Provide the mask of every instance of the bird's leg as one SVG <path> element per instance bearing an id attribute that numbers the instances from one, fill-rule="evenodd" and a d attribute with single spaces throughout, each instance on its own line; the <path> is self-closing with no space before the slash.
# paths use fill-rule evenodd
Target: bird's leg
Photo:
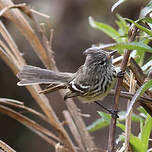
<path id="1" fill-rule="evenodd" d="M 121 71 L 117 73 L 117 78 L 124 78 L 124 76 L 125 72 Z"/>
<path id="2" fill-rule="evenodd" d="M 109 113 L 111 114 L 112 118 L 116 118 L 114 119 L 119 118 L 118 113 L 120 111 L 114 110 L 112 110 L 105 107 L 100 103 L 97 101 L 95 101 L 95 103 L 104 109 Z"/>

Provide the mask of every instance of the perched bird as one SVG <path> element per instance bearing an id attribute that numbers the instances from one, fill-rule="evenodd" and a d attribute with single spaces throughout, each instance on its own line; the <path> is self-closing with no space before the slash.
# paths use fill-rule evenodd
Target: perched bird
<path id="1" fill-rule="evenodd" d="M 19 72 L 17 76 L 21 81 L 17 83 L 18 86 L 22 86 L 36 84 L 50 84 L 48 90 L 52 91 L 60 89 L 66 89 L 69 91 L 65 94 L 64 101 L 68 98 L 76 97 L 80 98 L 82 102 L 91 103 L 91 102 L 95 102 L 98 100 L 102 100 L 109 92 L 113 86 L 116 79 L 118 77 L 122 75 L 121 73 L 116 71 L 115 67 L 113 66 L 111 57 L 118 51 L 113 51 L 109 52 L 105 51 L 98 47 L 93 47 L 84 51 L 84 55 L 86 55 L 86 58 L 84 64 L 74 73 L 56 72 L 51 70 L 43 69 L 36 67 L 27 65 L 23 67 L 23 69 Z M 48 92 L 47 89 L 43 91 L 41 92 Z"/>

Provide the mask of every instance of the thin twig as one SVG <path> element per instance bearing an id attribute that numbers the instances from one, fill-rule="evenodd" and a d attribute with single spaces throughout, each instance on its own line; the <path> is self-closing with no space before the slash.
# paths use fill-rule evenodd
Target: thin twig
<path id="1" fill-rule="evenodd" d="M 120 93 L 120 97 L 127 99 L 133 99 L 131 98 L 135 95 L 133 93 L 121 91 Z M 143 103 L 152 104 L 152 98 L 142 96 L 137 100 L 141 103 Z M 113 90 L 108 94 L 113 96 L 115 93 L 115 91 Z"/>
<path id="2" fill-rule="evenodd" d="M 59 139 L 60 138 L 55 138 L 57 137 L 53 135 L 50 131 L 43 127 L 38 124 L 32 120 L 31 120 L 19 113 L 7 107 L 0 105 L 0 112 L 6 114 L 10 117 L 17 120 L 18 121 L 24 125 L 28 128 L 31 129 L 31 128 L 35 130 L 36 133 L 37 131 L 43 133 L 43 134 L 48 136 L 58 141 Z M 56 142 L 57 141 L 55 141 L 51 139 L 50 138 L 51 145 L 54 145 L 55 147 Z"/>
<path id="3" fill-rule="evenodd" d="M 132 114 L 132 110 L 131 110 L 127 118 L 126 119 L 125 124 L 126 122 L 125 127 L 126 125 L 125 130 L 125 152 L 128 152 L 129 148 L 129 143 L 131 131 L 131 126 Z M 134 75 L 131 71 L 130 69 L 130 88 L 129 92 L 132 93 L 134 93 L 136 88 L 136 81 L 134 79 Z M 130 100 L 128 100 L 128 105 L 129 107 Z"/>
<path id="4" fill-rule="evenodd" d="M 0 139 L 0 148 L 5 152 L 17 152 L 13 149 L 8 145 L 2 141 Z"/>
<path id="5" fill-rule="evenodd" d="M 43 13 L 37 11 L 33 9 L 29 9 L 32 10 L 30 11 L 40 16 L 44 17 L 48 19 L 51 17 Z"/>
<path id="6" fill-rule="evenodd" d="M 138 84 L 139 84 L 140 87 L 143 83 L 144 83 L 147 76 L 145 75 L 140 67 L 133 58 L 130 58 L 128 66 L 129 70 L 130 68 L 131 70 L 134 74 Z M 152 92 L 147 90 L 147 92 L 146 93 L 152 97 Z"/>
<path id="7" fill-rule="evenodd" d="M 115 144 L 115 138 L 116 126 L 116 122 L 117 118 L 112 118 L 111 121 L 109 132 L 108 148 L 108 152 L 114 152 Z M 116 92 L 114 98 L 114 104 L 113 109 L 116 111 L 118 111 L 118 107 L 120 94 L 121 87 L 123 82 L 123 78 L 119 78 L 116 86 Z M 121 71 L 124 72 L 125 72 L 128 60 L 131 52 L 130 50 L 126 50 L 124 54 L 124 55 L 121 65 Z M 137 28 L 134 26 L 132 26 L 129 31 L 128 34 L 128 41 L 130 42 L 134 41 L 135 38 L 137 33 Z"/>
<path id="8" fill-rule="evenodd" d="M 21 102 L 14 100 L 13 99 L 14 102 L 10 102 L 12 101 L 12 99 L 4 98 L 0 98 L 0 104 L 10 105 L 17 108 L 24 110 L 26 110 L 26 112 L 29 112 L 37 116 L 48 123 L 49 123 L 49 122 L 46 116 L 39 112 L 31 108 L 27 107 L 22 103 L 24 102 Z M 14 101 L 18 102 L 19 102 L 19 103 L 14 103 L 16 102 Z"/>

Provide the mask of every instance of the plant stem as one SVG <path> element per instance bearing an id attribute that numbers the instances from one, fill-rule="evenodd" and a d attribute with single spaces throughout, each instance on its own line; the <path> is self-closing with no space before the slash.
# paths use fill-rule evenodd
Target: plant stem
<path id="1" fill-rule="evenodd" d="M 115 150 L 115 138 L 116 128 L 116 124 L 117 118 L 112 118 L 111 121 L 109 133 L 108 148 L 108 152 L 114 152 Z M 114 103 L 113 110 L 118 111 L 118 107 L 120 94 L 121 88 L 123 82 L 123 78 L 119 78 L 116 86 L 114 99 Z M 129 57 L 130 56 L 131 50 L 126 50 L 124 54 L 123 61 L 122 59 L 121 66 L 121 71 L 124 72 L 125 72 Z M 135 26 L 131 26 L 130 30 L 128 32 L 128 41 L 130 42 L 134 41 L 135 38 L 137 33 L 137 28 Z"/>
<path id="2" fill-rule="evenodd" d="M 131 111 L 126 119 L 125 124 L 126 128 L 125 126 L 125 138 L 126 136 L 125 141 L 125 152 L 128 152 L 129 148 L 129 143 L 131 131 L 131 123 L 132 113 L 132 109 Z M 135 93 L 136 85 L 136 80 L 134 79 L 134 75 L 131 71 L 130 69 L 130 88 L 129 92 L 131 93 Z M 129 107 L 130 100 L 128 100 L 128 105 Z"/>

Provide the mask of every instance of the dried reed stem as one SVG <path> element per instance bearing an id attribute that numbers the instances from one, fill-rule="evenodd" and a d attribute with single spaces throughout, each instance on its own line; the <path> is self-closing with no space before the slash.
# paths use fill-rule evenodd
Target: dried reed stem
<path id="1" fill-rule="evenodd" d="M 8 145 L 2 141 L 0 139 L 0 148 L 5 152 L 17 152 L 13 149 Z"/>
<path id="2" fill-rule="evenodd" d="M 108 147 L 108 152 L 114 152 L 115 150 L 115 138 L 116 128 L 116 124 L 117 118 L 113 118 L 112 117 L 110 126 L 109 130 L 109 134 Z M 123 78 L 119 78 L 117 83 L 115 93 L 114 100 L 114 104 L 113 109 L 114 111 L 118 111 L 118 107 L 120 94 L 121 88 L 123 82 Z M 121 65 L 121 71 L 124 72 L 125 72 L 128 61 L 131 51 L 132 50 L 126 50 L 124 54 L 124 55 Z M 129 31 L 128 34 L 128 41 L 130 42 L 134 41 L 135 38 L 137 33 L 137 28 L 134 26 L 132 26 Z"/>
<path id="3" fill-rule="evenodd" d="M 125 127 L 126 125 L 125 130 L 125 152 L 128 152 L 129 148 L 129 143 L 131 131 L 131 122 L 132 118 L 131 120 L 132 116 L 132 110 L 131 110 L 127 118 L 126 119 L 125 124 L 126 122 Z M 134 75 L 131 71 L 130 69 L 130 88 L 129 92 L 134 94 L 135 92 L 136 86 L 136 82 L 134 78 Z M 129 99 L 128 101 L 128 105 L 129 105 L 130 101 Z"/>

